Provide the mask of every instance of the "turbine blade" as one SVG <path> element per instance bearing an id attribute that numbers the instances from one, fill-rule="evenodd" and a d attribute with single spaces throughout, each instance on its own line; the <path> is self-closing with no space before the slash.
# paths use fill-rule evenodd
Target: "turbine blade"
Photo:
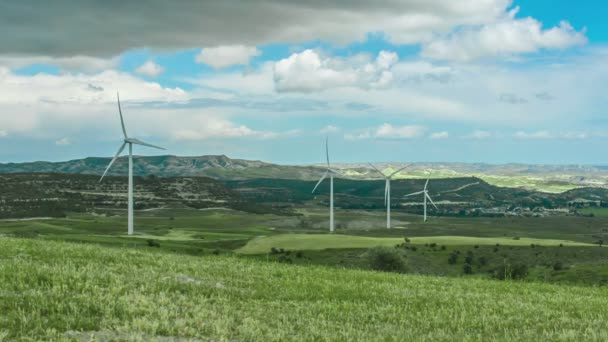
<path id="1" fill-rule="evenodd" d="M 312 193 L 314 193 L 317 188 L 321 183 L 327 176 L 329 172 L 327 170 L 320 179 L 314 188 L 313 187 Z"/>
<path id="2" fill-rule="evenodd" d="M 164 150 L 165 150 L 165 148 L 150 144 L 137 139 L 130 139 L 130 141 L 134 144 L 145 146 L 157 149 Z"/>
<path id="3" fill-rule="evenodd" d="M 430 196 L 429 197 L 428 193 L 425 193 L 425 195 L 432 205 L 438 210 L 438 208 L 432 200 Z"/>
<path id="4" fill-rule="evenodd" d="M 127 132 L 125 126 L 123 116 L 122 114 L 120 100 L 118 92 L 117 91 L 117 96 L 118 106 L 121 123 L 122 129 L 125 139 L 128 138 Z"/>
<path id="5" fill-rule="evenodd" d="M 106 175 L 109 170 L 113 164 L 118 158 L 124 149 L 127 143 L 125 142 L 123 142 L 123 143 L 114 157 L 108 165 L 99 182 L 101 182 Z"/>
<path id="6" fill-rule="evenodd" d="M 326 135 L 326 157 L 328 169 L 330 166 L 329 156 L 328 145 L 328 138 Z"/>
<path id="7" fill-rule="evenodd" d="M 376 171 L 384 178 L 386 178 L 386 176 L 377 168 L 370 162 L 369 161 L 369 165 Z"/>
<path id="8" fill-rule="evenodd" d="M 407 197 L 417 195 L 424 193 L 424 191 L 418 191 L 420 192 L 411 193 L 403 196 L 403 197 Z"/>
<path id="9" fill-rule="evenodd" d="M 427 190 L 427 187 L 430 179 L 427 179 L 426 183 L 425 184 L 424 190 Z"/>
<path id="10" fill-rule="evenodd" d="M 412 164 L 409 164 L 399 169 L 388 176 L 390 178 L 391 178 L 398 173 L 403 170 L 410 166 Z"/>

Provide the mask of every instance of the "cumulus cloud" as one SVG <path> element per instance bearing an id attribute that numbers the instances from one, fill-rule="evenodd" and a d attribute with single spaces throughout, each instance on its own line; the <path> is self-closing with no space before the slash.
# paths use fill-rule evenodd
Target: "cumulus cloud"
<path id="1" fill-rule="evenodd" d="M 447 60 L 468 61 L 481 58 L 497 56 L 507 56 L 519 54 L 536 52 L 542 49 L 562 49 L 587 43 L 584 29 L 578 32 L 566 21 L 561 21 L 559 25 L 548 29 L 543 29 L 542 23 L 531 17 L 520 19 L 514 17 L 520 9 L 516 7 L 498 21 L 476 27 L 465 27 L 443 38 L 435 39 L 423 45 L 422 55 L 430 58 Z"/>
<path id="2" fill-rule="evenodd" d="M 207 117 L 209 118 L 202 118 L 198 121 L 206 123 L 193 129 L 191 128 L 179 129 L 173 132 L 173 138 L 177 140 L 203 140 L 217 138 L 248 138 L 271 139 L 289 136 L 294 136 L 300 133 L 298 130 L 291 130 L 283 132 L 265 131 L 260 131 L 252 129 L 244 125 L 237 125 L 230 121 L 219 118 Z"/>
<path id="3" fill-rule="evenodd" d="M 71 145 L 71 141 L 67 136 L 56 141 L 55 144 L 58 146 L 66 146 Z"/>
<path id="4" fill-rule="evenodd" d="M 146 76 L 151 77 L 156 77 L 162 73 L 164 72 L 164 68 L 157 64 L 153 61 L 152 60 L 148 60 L 143 64 L 135 70 L 135 73 Z"/>
<path id="5" fill-rule="evenodd" d="M 288 57 L 277 62 L 274 67 L 274 78 L 276 90 L 280 92 L 313 92 L 327 89 L 344 87 L 375 88 L 385 88 L 394 80 L 391 68 L 399 60 L 396 53 L 382 50 L 375 59 L 371 60 L 368 55 L 361 54 L 348 58 L 344 58 L 323 56 L 320 52 L 309 49 L 299 53 L 295 53 Z"/>
<path id="6" fill-rule="evenodd" d="M 351 133 L 345 134 L 345 140 L 357 140 L 374 138 L 377 139 L 410 139 L 422 137 L 426 133 L 427 129 L 425 127 L 416 125 L 395 126 L 385 123 L 374 129 L 370 129 L 355 133 Z"/>
<path id="7" fill-rule="evenodd" d="M 416 43 L 430 38 L 435 33 L 447 32 L 454 27 L 487 23 L 502 15 L 510 4 L 511 0 L 469 0 L 463 1 L 429 0 L 425 1 L 409 0 L 400 1 L 388 0 L 371 1 L 357 0 L 345 2 L 340 0 L 314 1 L 254 0 L 212 1 L 185 0 L 176 2 L 154 1 L 143 6 L 134 2 L 113 3 L 101 1 L 85 0 L 74 6 L 73 1 L 59 0 L 43 4 L 35 0 L 22 0 L 17 4 L 3 7 L 0 13 L 0 32 L 12 32 L 0 36 L 0 53 L 57 56 L 87 55 L 92 56 L 112 56 L 130 49 L 146 47 L 156 49 L 188 48 L 197 46 L 248 45 L 288 42 L 294 43 L 320 40 L 343 44 L 364 39 L 369 32 L 384 32 L 388 40 L 395 43 Z M 59 22 L 63 30 L 48 30 Z M 89 18 L 84 26 L 81 18 Z"/>
<path id="8" fill-rule="evenodd" d="M 444 131 L 440 132 L 436 132 L 429 135 L 431 136 L 428 136 L 432 139 L 444 139 L 449 137 L 449 133 L 447 131 Z"/>
<path id="9" fill-rule="evenodd" d="M 492 135 L 490 132 L 481 130 L 476 130 L 467 136 L 466 137 L 474 139 L 485 139 L 491 137 Z"/>
<path id="10" fill-rule="evenodd" d="M 221 46 L 201 49 L 200 53 L 195 57 L 196 63 L 206 64 L 216 69 L 219 69 L 235 65 L 245 65 L 249 64 L 251 58 L 261 55 L 261 51 L 254 47 L 242 45 L 230 45 L 228 46 Z"/>
<path id="11" fill-rule="evenodd" d="M 550 132 L 549 132 L 545 130 L 542 130 L 533 132 L 518 131 L 514 133 L 514 137 L 518 138 L 531 139 L 546 139 L 551 138 L 553 137 Z"/>
<path id="12" fill-rule="evenodd" d="M 325 134 L 338 132 L 340 129 L 337 127 L 332 125 L 328 125 L 328 126 L 323 127 L 320 131 L 321 134 Z"/>

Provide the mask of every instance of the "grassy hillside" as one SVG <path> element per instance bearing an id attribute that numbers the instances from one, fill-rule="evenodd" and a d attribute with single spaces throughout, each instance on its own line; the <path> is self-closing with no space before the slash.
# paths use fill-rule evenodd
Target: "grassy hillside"
<path id="1" fill-rule="evenodd" d="M 0 238 L 0 340 L 176 340 L 180 338 L 207 340 L 431 340 L 607 340 L 608 287 L 584 288 L 520 282 L 503 282 L 472 279 L 457 279 L 379 273 L 319 267 L 303 267 L 259 262 L 234 257 L 212 256 L 202 258 L 152 251 L 132 250 L 36 240 Z"/>

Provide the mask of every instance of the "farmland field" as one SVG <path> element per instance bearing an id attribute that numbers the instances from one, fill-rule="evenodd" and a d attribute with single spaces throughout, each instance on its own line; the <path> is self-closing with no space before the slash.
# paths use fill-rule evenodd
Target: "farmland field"
<path id="1" fill-rule="evenodd" d="M 314 250 L 348 248 L 368 248 L 376 246 L 393 246 L 404 242 L 404 238 L 382 238 L 344 235 L 310 234 L 284 234 L 250 240 L 247 245 L 237 250 L 238 253 L 247 254 L 259 254 L 268 252 L 272 247 L 293 250 Z M 480 237 L 454 236 L 432 236 L 428 237 L 416 237 L 408 238 L 409 242 L 413 245 L 429 244 L 434 243 L 440 245 L 460 245 L 464 246 L 471 245 L 486 245 L 527 246 L 534 244 L 541 246 L 559 246 L 560 244 L 564 246 L 587 246 L 591 247 L 595 245 L 585 243 L 561 240 L 526 238 L 518 238 L 518 239 L 499 237 L 490 238 Z"/>
<path id="2" fill-rule="evenodd" d="M 4 238 L 0 243 L 0 340 L 174 340 L 178 338 L 208 340 L 525 340 L 608 340 L 607 318 L 608 288 L 584 288 L 534 283 L 392 274 L 311 266 L 307 267 L 269 263 L 227 256 L 181 256 L 155 249 L 105 248 L 98 246 L 40 240 Z"/>

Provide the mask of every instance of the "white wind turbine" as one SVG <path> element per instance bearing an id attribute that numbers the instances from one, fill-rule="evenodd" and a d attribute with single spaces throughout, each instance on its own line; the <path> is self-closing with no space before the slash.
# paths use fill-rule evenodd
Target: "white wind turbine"
<path id="1" fill-rule="evenodd" d="M 334 233 L 334 207 L 333 203 L 334 203 L 333 195 L 334 193 L 333 188 L 333 184 L 334 174 L 338 174 L 340 173 L 330 168 L 329 154 L 328 149 L 328 138 L 326 138 L 326 156 L 327 168 L 325 172 L 320 179 L 312 191 L 313 194 L 317 188 L 325 178 L 329 175 L 330 179 L 330 232 Z"/>
<path id="2" fill-rule="evenodd" d="M 381 171 L 377 168 L 371 163 L 369 163 L 371 167 L 375 170 L 384 178 L 386 183 L 385 186 L 385 203 L 387 210 L 387 220 L 386 225 L 387 229 L 391 229 L 391 195 L 390 184 L 392 177 L 409 166 L 409 164 L 401 168 L 387 176 Z"/>
<path id="3" fill-rule="evenodd" d="M 118 151 L 107 167 L 99 182 L 101 182 L 113 164 L 118 158 L 125 148 L 128 143 L 129 147 L 128 191 L 128 235 L 132 235 L 134 230 L 133 211 L 134 198 L 133 197 L 133 145 L 141 145 L 163 150 L 164 148 L 149 144 L 137 139 L 129 138 L 127 134 L 121 109 L 120 101 L 118 93 L 117 94 L 118 107 L 124 139 L 124 140 Z"/>
<path id="4" fill-rule="evenodd" d="M 438 210 L 437 206 L 434 203 L 428 193 L 427 187 L 429 182 L 428 178 L 425 184 L 424 189 L 424 190 L 406 195 L 404 197 L 412 196 L 416 195 L 423 194 L 424 204 L 424 222 L 428 221 L 427 220 L 427 200 Z"/>

